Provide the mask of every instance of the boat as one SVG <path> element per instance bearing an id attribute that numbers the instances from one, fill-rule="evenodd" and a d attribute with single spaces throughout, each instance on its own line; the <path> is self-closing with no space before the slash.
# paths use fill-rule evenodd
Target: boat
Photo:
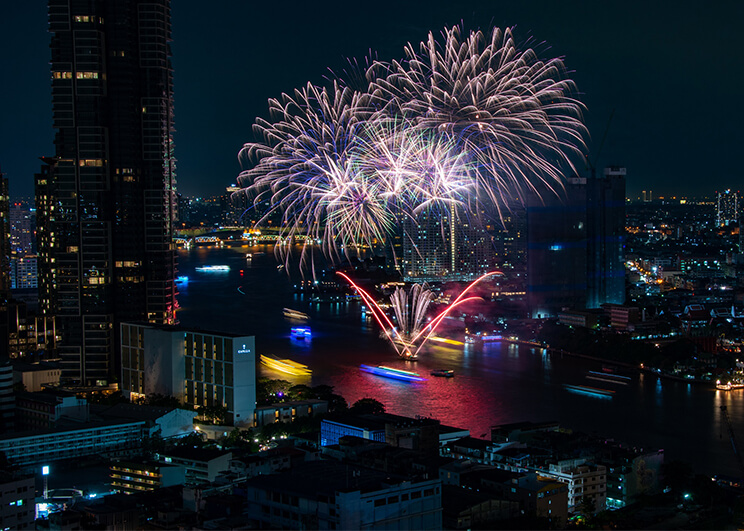
<path id="1" fill-rule="evenodd" d="M 600 397 L 604 397 L 611 398 L 615 393 L 615 391 L 611 390 L 579 385 L 574 385 L 564 384 L 564 386 L 567 390 L 579 393 L 584 394 Z"/>
<path id="2" fill-rule="evenodd" d="M 311 329 L 308 327 L 292 327 L 291 330 L 291 337 L 298 339 L 308 339 L 312 337 Z"/>
<path id="3" fill-rule="evenodd" d="M 297 376 L 305 376 L 310 375 L 312 371 L 308 367 L 308 366 L 289 359 L 278 359 L 272 356 L 260 355 L 260 360 L 262 364 L 274 370 Z"/>
<path id="4" fill-rule="evenodd" d="M 452 339 L 442 337 L 438 336 L 429 336 L 428 340 L 432 342 L 436 342 L 441 343 L 458 346 L 461 346 L 465 344 L 464 342 Z"/>
<path id="5" fill-rule="evenodd" d="M 716 390 L 722 390 L 726 391 L 738 389 L 744 389 L 744 383 L 734 382 L 730 382 L 722 383 L 719 379 L 716 383 Z"/>
<path id="6" fill-rule="evenodd" d="M 588 371 L 586 378 L 588 379 L 606 382 L 621 385 L 628 385 L 631 379 L 630 377 L 624 376 L 618 374 L 601 372 L 593 371 Z"/>
<path id="7" fill-rule="evenodd" d="M 288 308 L 283 308 L 283 315 L 290 318 L 297 319 L 306 320 L 310 317 L 305 313 L 295 310 Z"/>
<path id="8" fill-rule="evenodd" d="M 434 376 L 449 378 L 454 377 L 455 373 L 454 374 L 454 370 L 440 369 L 435 369 L 430 372 L 431 375 Z"/>
<path id="9" fill-rule="evenodd" d="M 370 373 L 379 376 L 406 381 L 413 381 L 417 382 L 426 380 L 417 373 L 393 368 L 381 365 L 375 366 L 363 365 L 360 366 L 362 371 Z"/>
<path id="10" fill-rule="evenodd" d="M 226 265 L 210 265 L 208 266 L 200 266 L 195 268 L 196 271 L 203 272 L 226 272 L 230 270 L 230 266 Z"/>

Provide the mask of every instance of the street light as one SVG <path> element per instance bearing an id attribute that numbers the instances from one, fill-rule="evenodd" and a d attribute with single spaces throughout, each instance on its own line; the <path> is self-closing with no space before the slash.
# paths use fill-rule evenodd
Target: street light
<path id="1" fill-rule="evenodd" d="M 48 497 L 48 476 L 50 471 L 50 467 L 48 465 L 44 465 L 42 468 L 42 474 L 44 481 L 44 499 L 46 500 Z"/>

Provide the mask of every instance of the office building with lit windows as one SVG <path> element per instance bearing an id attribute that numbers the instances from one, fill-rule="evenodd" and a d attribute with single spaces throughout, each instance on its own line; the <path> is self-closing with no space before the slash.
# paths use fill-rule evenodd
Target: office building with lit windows
<path id="1" fill-rule="evenodd" d="M 250 336 L 190 330 L 175 326 L 121 323 L 122 370 L 120 387 L 125 397 L 132 400 L 153 394 L 172 396 L 196 408 L 221 406 L 227 409 L 226 421 L 229 425 L 242 426 L 253 424 L 256 401 L 255 338 Z"/>
<path id="2" fill-rule="evenodd" d="M 170 0 L 48 0 L 51 41 L 51 77 L 55 156 L 46 158 L 36 181 L 41 309 L 59 318 L 63 339 L 59 352 L 64 380 L 85 385 L 107 385 L 117 372 L 116 349 L 120 322 L 127 320 L 164 324 L 176 321 L 175 252 L 171 241 L 175 209 L 175 161 L 173 153 L 173 89 L 170 56 Z"/>
<path id="3" fill-rule="evenodd" d="M 10 241 L 9 194 L 8 181 L 0 171 L 0 299 L 8 298 L 11 288 L 10 259 L 11 252 Z"/>
<path id="4" fill-rule="evenodd" d="M 716 202 L 717 211 L 716 222 L 717 226 L 726 226 L 737 221 L 739 216 L 740 209 L 739 198 L 739 192 L 728 189 L 723 192 L 719 192 L 717 195 L 717 204 Z"/>

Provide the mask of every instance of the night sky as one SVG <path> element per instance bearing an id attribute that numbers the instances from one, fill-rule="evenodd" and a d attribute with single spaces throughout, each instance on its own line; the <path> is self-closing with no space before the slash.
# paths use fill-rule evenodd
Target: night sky
<path id="1" fill-rule="evenodd" d="M 542 57 L 562 56 L 587 108 L 586 121 L 590 132 L 589 151 L 598 169 L 610 163 L 628 167 L 628 195 L 633 198 L 646 188 L 658 195 L 711 196 L 716 190 L 743 188 L 744 94 L 744 1 L 704 2 L 635 2 L 629 1 L 555 2 L 501 1 L 465 2 L 283 2 L 172 0 L 178 188 L 184 194 L 218 195 L 240 172 L 236 156 L 243 143 L 251 139 L 251 126 L 256 115 L 267 116 L 267 100 L 310 82 L 323 83 L 330 70 L 341 72 L 348 58 L 362 59 L 372 51 L 382 60 L 402 59 L 404 43 L 422 41 L 429 32 L 462 22 L 466 30 L 513 26 L 518 42 L 532 41 Z M 11 182 L 11 195 L 33 195 L 33 174 L 39 170 L 39 156 L 53 155 L 46 1 L 41 0 L 5 1 L 0 5 L 0 166 Z M 600 153 L 596 152 L 607 128 L 607 136 Z"/>

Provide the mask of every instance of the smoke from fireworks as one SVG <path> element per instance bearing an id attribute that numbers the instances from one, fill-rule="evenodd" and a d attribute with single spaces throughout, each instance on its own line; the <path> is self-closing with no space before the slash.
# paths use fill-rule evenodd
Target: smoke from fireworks
<path id="1" fill-rule="evenodd" d="M 532 49 L 518 50 L 510 31 L 472 32 L 462 38 L 459 26 L 443 31 L 441 43 L 432 34 L 417 48 L 408 44 L 405 61 L 375 62 L 366 70 L 367 92 L 353 90 L 336 81 L 329 89 L 309 85 L 269 102 L 270 120 L 257 119 L 253 129 L 260 140 L 245 145 L 239 157 L 252 166 L 241 174 L 239 181 L 256 205 L 269 203 L 264 219 L 280 213 L 284 236 L 306 235 L 321 244 L 322 251 L 331 258 L 369 248 L 383 247 L 404 218 L 415 219 L 422 211 L 434 208 L 447 212 L 486 209 L 497 216 L 514 199 L 523 201 L 528 192 L 561 188 L 561 165 L 571 166 L 569 157 L 584 146 L 580 104 L 571 96 L 575 90 L 559 59 L 541 61 Z M 303 246 L 303 256 L 311 246 Z"/>

